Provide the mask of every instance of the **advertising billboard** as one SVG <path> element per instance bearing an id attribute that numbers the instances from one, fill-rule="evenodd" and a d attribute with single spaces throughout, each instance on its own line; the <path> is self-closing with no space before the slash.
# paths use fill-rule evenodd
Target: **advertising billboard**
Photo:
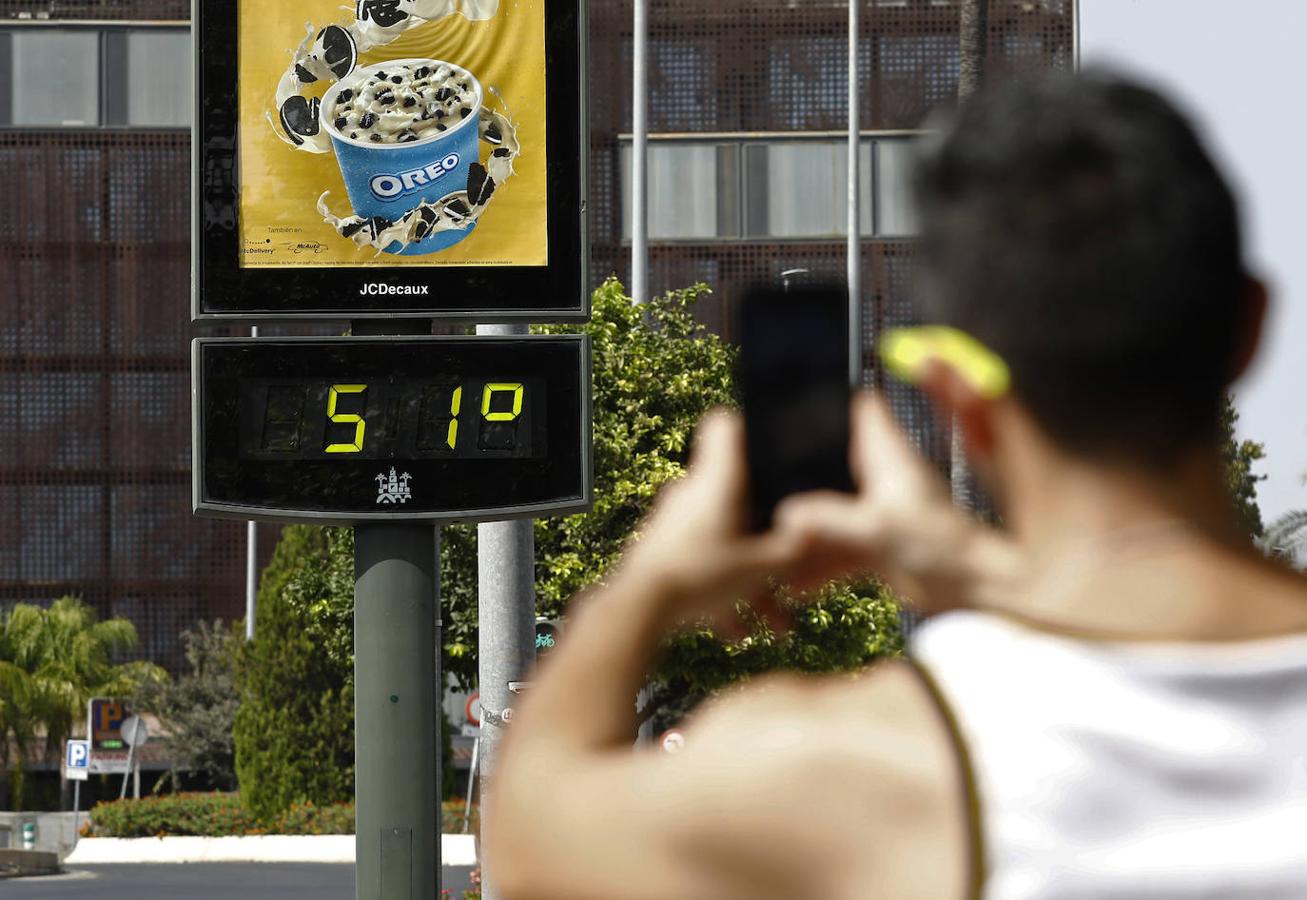
<path id="1" fill-rule="evenodd" d="M 362 0 L 342 6 L 340 0 L 196 0 L 198 77 L 195 314 L 198 319 L 357 318 L 402 314 L 487 321 L 584 319 L 587 313 L 582 69 L 585 19 L 582 0 Z"/>

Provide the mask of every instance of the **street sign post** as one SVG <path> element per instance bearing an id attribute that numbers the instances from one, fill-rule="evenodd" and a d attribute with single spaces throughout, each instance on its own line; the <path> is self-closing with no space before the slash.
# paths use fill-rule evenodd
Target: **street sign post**
<path id="1" fill-rule="evenodd" d="M 140 799 L 140 764 L 138 748 L 148 741 L 149 733 L 148 728 L 143 720 L 137 715 L 132 715 L 123 720 L 120 729 L 123 741 L 128 745 L 127 771 L 124 775 L 119 799 L 125 798 L 129 772 L 134 779 L 134 795 L 135 799 Z"/>
<path id="2" fill-rule="evenodd" d="M 89 779 L 90 752 L 90 742 L 86 740 L 70 740 L 66 741 L 64 760 L 64 778 L 71 781 L 85 781 Z"/>
<path id="3" fill-rule="evenodd" d="M 89 779 L 91 755 L 91 741 L 70 739 L 66 741 L 63 768 L 63 777 L 73 783 L 74 836 L 78 833 L 80 825 L 80 784 Z"/>

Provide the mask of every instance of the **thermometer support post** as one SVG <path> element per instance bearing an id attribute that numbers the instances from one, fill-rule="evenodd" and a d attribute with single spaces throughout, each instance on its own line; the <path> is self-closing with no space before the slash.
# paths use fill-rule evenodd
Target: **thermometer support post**
<path id="1" fill-rule="evenodd" d="M 439 687 L 439 529 L 430 525 L 400 523 L 359 525 L 355 529 L 355 732 L 356 754 L 356 897 L 360 900 L 439 897 L 440 831 L 438 814 L 440 741 L 436 711 L 441 699 Z M 429 321 L 355 322 L 354 333 L 430 333 Z"/>

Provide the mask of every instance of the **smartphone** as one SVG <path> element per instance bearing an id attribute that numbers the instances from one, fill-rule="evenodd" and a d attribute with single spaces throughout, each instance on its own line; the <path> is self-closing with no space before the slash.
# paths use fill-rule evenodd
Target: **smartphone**
<path id="1" fill-rule="evenodd" d="M 811 285 L 789 289 L 756 286 L 748 292 L 738 310 L 736 333 L 740 341 L 739 376 L 746 424 L 751 526 L 757 532 L 771 527 L 776 506 L 790 494 L 818 490 L 855 491 L 849 463 L 851 378 L 848 306 L 848 293 L 844 285 Z"/>

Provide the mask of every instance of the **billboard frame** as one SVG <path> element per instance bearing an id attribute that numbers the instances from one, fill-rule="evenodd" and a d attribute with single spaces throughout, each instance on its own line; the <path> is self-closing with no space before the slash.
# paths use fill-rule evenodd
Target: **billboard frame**
<path id="1" fill-rule="evenodd" d="M 424 318 L 450 322 L 508 323 L 585 322 L 590 315 L 588 200 L 589 195 L 588 58 L 588 0 L 545 0 L 546 63 L 548 266 L 321 267 L 257 269 L 240 266 L 239 103 L 233 103 L 239 80 L 239 0 L 192 0 L 195 118 L 192 134 L 192 321 L 208 326 L 332 320 Z M 401 288 L 428 286 L 429 294 L 392 294 L 367 307 L 350 306 L 367 284 Z M 458 297 L 453 305 L 423 306 L 426 297 Z M 206 103 L 206 96 L 228 98 L 224 114 Z M 322 302 L 339 296 L 335 306 Z"/>

